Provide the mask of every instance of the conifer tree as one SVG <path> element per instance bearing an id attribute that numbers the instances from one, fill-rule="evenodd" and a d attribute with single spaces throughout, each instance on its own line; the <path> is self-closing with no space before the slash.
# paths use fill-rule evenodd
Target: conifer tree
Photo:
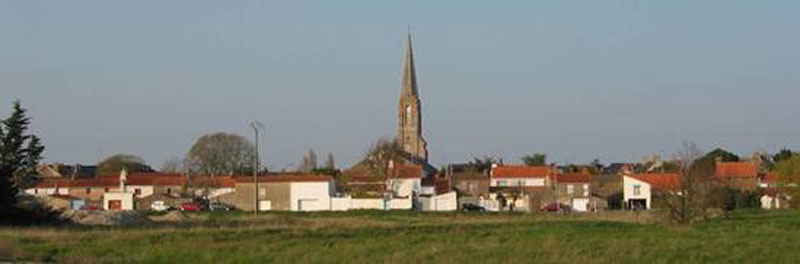
<path id="1" fill-rule="evenodd" d="M 19 101 L 14 101 L 11 116 L 3 120 L 0 130 L 0 220 L 12 220 L 3 218 L 15 217 L 16 209 L 17 195 L 20 188 L 24 187 L 24 181 L 26 177 L 35 173 L 35 169 L 41 158 L 44 148 L 39 137 L 27 133 L 30 122 L 30 118 L 26 116 L 26 110 L 22 108 Z"/>

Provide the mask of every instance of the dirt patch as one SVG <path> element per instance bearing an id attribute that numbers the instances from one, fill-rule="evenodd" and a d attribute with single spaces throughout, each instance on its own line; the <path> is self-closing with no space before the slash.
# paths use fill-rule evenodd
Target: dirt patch
<path id="1" fill-rule="evenodd" d="M 188 220 L 188 218 L 186 214 L 180 211 L 174 210 L 175 211 L 170 211 L 167 213 L 163 215 L 154 215 L 149 217 L 150 220 L 158 222 L 183 222 Z"/>
<path id="2" fill-rule="evenodd" d="M 148 219 L 144 218 L 138 213 L 134 211 L 85 211 L 71 210 L 69 211 L 65 211 L 62 215 L 63 218 L 68 219 L 74 223 L 85 225 L 124 226 L 142 225 L 149 223 Z"/>

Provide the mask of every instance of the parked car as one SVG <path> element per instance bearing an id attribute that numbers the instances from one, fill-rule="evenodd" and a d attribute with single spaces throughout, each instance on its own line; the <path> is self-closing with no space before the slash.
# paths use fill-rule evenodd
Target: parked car
<path id="1" fill-rule="evenodd" d="M 184 203 L 178 208 L 182 211 L 202 211 L 203 209 L 204 208 L 200 205 L 196 203 L 190 202 L 186 202 L 188 203 Z"/>
<path id="2" fill-rule="evenodd" d="M 480 211 L 478 212 L 486 211 L 486 208 L 483 207 L 475 204 L 469 203 L 465 203 L 464 205 L 463 203 L 461 210 L 466 211 Z"/>
<path id="3" fill-rule="evenodd" d="M 168 205 L 163 201 L 159 201 L 154 201 L 151 205 L 151 210 L 156 211 L 167 211 L 171 209 L 172 209 L 172 207 Z"/>
<path id="4" fill-rule="evenodd" d="M 210 211 L 230 211 L 234 209 L 233 206 L 227 204 L 221 203 L 210 203 L 208 207 Z"/>
<path id="5" fill-rule="evenodd" d="M 551 203 L 540 208 L 540 211 L 549 212 L 568 212 L 572 211 L 572 210 L 571 206 L 564 204 L 555 203 Z"/>

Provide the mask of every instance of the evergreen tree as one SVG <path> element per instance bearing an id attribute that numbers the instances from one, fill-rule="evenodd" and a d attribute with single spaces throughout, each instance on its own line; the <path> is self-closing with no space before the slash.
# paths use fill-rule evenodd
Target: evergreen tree
<path id="1" fill-rule="evenodd" d="M 2 126 L 0 126 L 0 223 L 4 220 L 8 221 L 15 216 L 17 211 L 15 207 L 17 200 L 17 196 L 19 189 L 23 187 L 25 178 L 33 174 L 37 165 L 41 158 L 44 148 L 39 138 L 33 135 L 27 134 L 28 127 L 30 123 L 30 118 L 26 116 L 26 110 L 22 108 L 19 101 L 14 101 L 11 116 L 2 121 Z"/>

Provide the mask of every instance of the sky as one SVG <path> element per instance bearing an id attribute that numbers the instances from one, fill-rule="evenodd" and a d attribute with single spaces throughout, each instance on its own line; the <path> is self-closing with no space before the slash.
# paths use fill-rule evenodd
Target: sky
<path id="1" fill-rule="evenodd" d="M 706 151 L 719 146 L 742 155 L 788 147 L 800 150 L 800 10 L 800 1 L 695 0 L 521 1 L 155 1 L 27 1 L 0 1 L 0 116 L 8 116 L 13 99 L 19 99 L 33 117 L 33 131 L 44 139 L 46 162 L 91 164 L 117 152 L 137 155 L 158 169 L 167 158 L 183 156 L 200 135 L 215 132 L 234 132 L 252 139 L 249 121 L 258 120 L 267 126 L 260 153 L 272 170 L 297 168 L 306 150 L 313 148 L 320 157 L 333 152 L 340 167 L 359 161 L 372 141 L 395 136 L 405 35 L 412 32 L 419 88 L 423 105 L 423 128 L 432 164 L 441 165 L 487 155 L 502 157 L 509 164 L 529 153 L 546 152 L 550 162 L 571 163 L 639 161 L 654 153 L 667 157 L 679 151 L 683 141 L 690 140 Z"/>

